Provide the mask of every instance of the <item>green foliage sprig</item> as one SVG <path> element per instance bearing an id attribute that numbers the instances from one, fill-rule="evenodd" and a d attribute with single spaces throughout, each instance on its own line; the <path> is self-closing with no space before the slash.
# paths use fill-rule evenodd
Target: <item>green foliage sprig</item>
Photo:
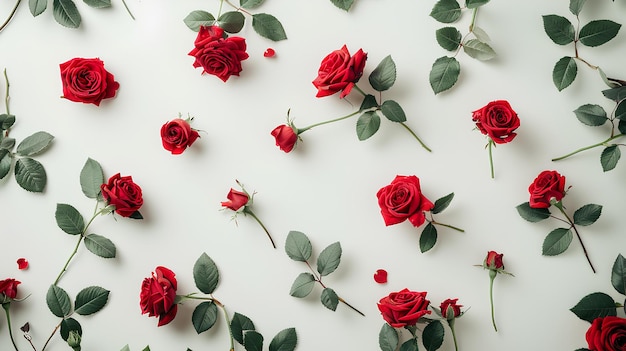
<path id="1" fill-rule="evenodd" d="M 332 289 L 328 287 L 322 282 L 322 278 L 335 271 L 340 263 L 342 253 L 342 249 L 339 241 L 331 244 L 321 251 L 316 261 L 316 270 L 313 269 L 309 261 L 312 255 L 312 245 L 309 239 L 304 233 L 297 231 L 289 231 L 285 245 L 285 250 L 287 254 L 292 260 L 305 263 L 312 273 L 303 272 L 296 278 L 291 287 L 290 292 L 291 297 L 303 298 L 309 295 L 312 291 L 316 282 L 320 284 L 323 288 L 320 299 L 322 304 L 330 310 L 335 311 L 339 302 L 341 302 L 364 317 L 363 313 L 351 305 L 342 298 Z"/>
<path id="2" fill-rule="evenodd" d="M 241 31 L 245 23 L 245 18 L 244 14 L 252 17 L 252 28 L 261 36 L 274 41 L 278 41 L 287 39 L 285 31 L 280 21 L 272 15 L 265 13 L 258 13 L 252 14 L 248 10 L 254 9 L 260 6 L 266 0 L 239 0 L 239 6 L 236 6 L 228 0 L 220 0 L 220 4 L 217 17 L 210 13 L 203 10 L 196 10 L 189 13 L 183 20 L 186 25 L 192 30 L 198 32 L 201 26 L 218 26 L 228 33 L 237 33 Z M 234 11 L 222 12 L 224 2 L 236 10 Z"/>
<path id="3" fill-rule="evenodd" d="M 574 82 L 578 71 L 577 60 L 591 68 L 598 71 L 601 77 L 607 85 L 612 86 L 605 74 L 599 66 L 591 64 L 579 55 L 579 44 L 589 47 L 594 47 L 599 46 L 613 39 L 618 33 L 622 25 L 610 20 L 593 20 L 580 27 L 580 13 L 586 0 L 570 0 L 569 10 L 576 18 L 576 27 L 565 17 L 553 14 L 542 16 L 544 29 L 549 38 L 555 43 L 559 45 L 567 45 L 573 43 L 574 49 L 574 56 L 563 56 L 555 65 L 552 73 L 553 83 L 560 92 Z"/>
<path id="4" fill-rule="evenodd" d="M 416 325 L 403 327 L 410 332 L 411 336 L 408 340 L 401 341 L 401 331 L 385 323 L 382 327 L 379 333 L 379 346 L 382 351 L 397 351 L 399 346 L 401 351 L 415 351 L 419 350 L 418 343 L 418 329 Z M 434 351 L 439 349 L 443 343 L 445 334 L 444 326 L 441 321 L 422 317 L 419 323 L 427 323 L 423 329 L 421 334 L 422 338 L 422 343 L 427 351 Z"/>
<path id="5" fill-rule="evenodd" d="M 490 60 L 497 56 L 495 50 L 489 45 L 490 39 L 486 32 L 481 28 L 476 25 L 476 19 L 479 8 L 489 2 L 489 0 L 465 0 L 465 6 L 463 9 L 456 0 L 439 0 L 434 6 L 430 14 L 434 19 L 441 23 L 455 23 L 461 18 L 463 10 L 472 10 L 472 16 L 468 31 L 464 36 L 456 27 L 450 26 L 441 28 L 436 31 L 436 40 L 443 49 L 454 52 L 453 56 L 443 56 L 435 60 L 432 66 L 429 77 L 430 84 L 434 93 L 437 94 L 452 88 L 457 82 L 461 72 L 460 64 L 456 57 L 462 48 L 467 55 L 475 59 L 482 61 Z"/>

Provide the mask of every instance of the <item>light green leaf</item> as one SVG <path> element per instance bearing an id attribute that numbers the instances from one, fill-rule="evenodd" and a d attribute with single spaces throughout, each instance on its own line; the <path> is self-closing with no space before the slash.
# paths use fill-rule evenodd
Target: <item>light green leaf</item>
<path id="1" fill-rule="evenodd" d="M 447 208 L 453 199 L 454 197 L 454 193 L 450 193 L 450 194 L 438 199 L 435 201 L 433 209 L 431 210 L 432 214 L 437 214 L 441 212 Z"/>
<path id="2" fill-rule="evenodd" d="M 584 297 L 573 307 L 569 310 L 581 319 L 586 321 L 592 323 L 594 319 L 601 317 L 612 316 L 616 316 L 617 312 L 615 302 L 611 296 L 601 292 L 595 292 Z"/>
<path id="3" fill-rule="evenodd" d="M 520 216 L 524 219 L 530 222 L 538 222 L 542 220 L 546 219 L 550 217 L 550 213 L 549 209 L 545 208 L 531 208 L 529 202 L 525 202 L 517 206 L 516 208 Z"/>
<path id="4" fill-rule="evenodd" d="M 496 52 L 491 48 L 488 44 L 484 43 L 477 39 L 470 39 L 463 44 L 463 48 L 465 53 L 471 57 L 483 61 L 490 60 L 497 56 Z"/>
<path id="5" fill-rule="evenodd" d="M 593 204 L 586 204 L 580 208 L 575 211 L 573 216 L 574 224 L 582 226 L 587 226 L 592 224 L 596 222 L 600 216 L 603 208 L 601 205 Z"/>
<path id="6" fill-rule="evenodd" d="M 71 313 L 71 302 L 68 294 L 61 288 L 55 285 L 51 285 L 47 292 L 46 297 L 46 302 L 51 312 L 56 316 L 62 318 L 69 316 Z"/>
<path id="7" fill-rule="evenodd" d="M 379 333 L 379 346 L 382 351 L 396 351 L 397 347 L 399 343 L 399 337 L 397 331 L 392 327 L 388 323 L 384 323 Z"/>
<path id="8" fill-rule="evenodd" d="M 585 104 L 573 111 L 580 122 L 586 125 L 591 126 L 599 126 L 604 124 L 608 120 L 606 112 L 603 107 L 596 104 Z"/>
<path id="9" fill-rule="evenodd" d="M 89 6 L 95 8 L 104 8 L 111 7 L 111 0 L 82 0 Z"/>
<path id="10" fill-rule="evenodd" d="M 366 140 L 377 132 L 380 126 L 380 118 L 376 111 L 368 111 L 360 115 L 357 121 L 356 128 L 357 136 L 360 141 Z"/>
<path id="11" fill-rule="evenodd" d="M 231 321 L 231 326 L 230 324 L 231 332 L 233 337 L 238 343 L 243 345 L 244 341 L 243 335 L 245 331 L 255 330 L 255 327 L 252 321 L 246 316 L 242 314 L 235 312 Z"/>
<path id="12" fill-rule="evenodd" d="M 244 342 L 243 344 L 246 351 L 262 351 L 263 343 L 263 336 L 259 333 L 255 331 L 248 331 L 244 333 Z"/>
<path id="13" fill-rule="evenodd" d="M 290 295 L 294 297 L 301 298 L 308 296 L 311 292 L 314 286 L 315 280 L 314 276 L 310 273 L 303 272 L 305 273 L 300 273 L 293 283 L 290 290 Z"/>
<path id="14" fill-rule="evenodd" d="M 107 258 L 114 258 L 116 255 L 116 248 L 113 242 L 107 238 L 96 234 L 90 234 L 84 237 L 84 241 L 86 248 L 91 252 L 100 257 Z"/>
<path id="15" fill-rule="evenodd" d="M 575 59 L 572 57 L 565 56 L 558 61 L 554 67 L 553 72 L 553 81 L 558 90 L 561 91 L 567 87 L 573 82 L 576 77 L 577 73 L 577 65 Z"/>
<path id="16" fill-rule="evenodd" d="M 9 151 L 10 150 L 0 149 L 0 179 L 2 179 L 10 172 L 12 163 L 12 159 L 11 154 Z"/>
<path id="17" fill-rule="evenodd" d="M 476 36 L 476 38 L 482 42 L 487 43 L 489 43 L 491 40 L 489 36 L 482 28 L 475 25 L 474 26 L 472 29 L 472 33 Z"/>
<path id="18" fill-rule="evenodd" d="M 396 101 L 392 100 L 385 100 L 381 106 L 381 111 L 384 116 L 388 119 L 393 122 L 401 123 L 407 121 L 405 113 L 401 107 Z"/>
<path id="19" fill-rule="evenodd" d="M 78 28 L 81 23 L 81 17 L 75 4 L 72 0 L 53 0 L 53 15 L 56 21 L 60 24 L 66 27 L 71 28 Z"/>
<path id="20" fill-rule="evenodd" d="M 437 231 L 434 225 L 429 222 L 424 228 L 420 236 L 419 242 L 420 250 L 423 253 L 429 251 L 436 244 L 437 238 Z"/>
<path id="21" fill-rule="evenodd" d="M 198 32 L 201 26 L 211 26 L 215 24 L 215 20 L 214 16 L 210 13 L 205 11 L 197 10 L 189 13 L 184 19 L 184 23 L 192 30 Z"/>
<path id="22" fill-rule="evenodd" d="M 437 320 L 433 320 L 433 321 L 427 324 L 422 333 L 422 342 L 425 347 L 427 351 L 434 351 L 440 348 L 443 342 L 444 338 L 444 328 L 441 322 Z"/>
<path id="23" fill-rule="evenodd" d="M 553 42 L 559 45 L 565 45 L 570 43 L 575 40 L 575 31 L 574 27 L 570 21 L 566 18 L 561 16 L 555 15 L 542 15 L 543 21 L 544 29 L 546 33 Z"/>
<path id="24" fill-rule="evenodd" d="M 85 228 L 85 226 L 83 218 L 79 211 L 72 206 L 68 204 L 63 204 L 59 203 L 56 208 L 55 215 L 56 222 L 60 229 L 69 234 L 73 235 L 77 235 L 82 233 Z"/>
<path id="25" fill-rule="evenodd" d="M 9 151 L 14 147 L 15 143 L 16 142 L 14 138 L 6 137 L 0 141 L 0 149 L 6 150 L 10 150 Z"/>
<path id="26" fill-rule="evenodd" d="M 257 7 L 261 5 L 264 1 L 265 0 L 240 0 L 240 6 L 245 9 L 252 9 Z"/>
<path id="27" fill-rule="evenodd" d="M 335 242 L 327 247 L 321 251 L 317 260 L 317 270 L 321 276 L 325 276 L 335 271 L 340 263 L 342 252 L 341 246 L 339 242 Z"/>
<path id="28" fill-rule="evenodd" d="M 101 287 L 97 286 L 91 286 L 81 290 L 77 295 L 75 302 L 75 312 L 81 315 L 89 315 L 97 312 L 101 310 L 106 304 L 108 300 L 109 291 Z"/>
<path id="29" fill-rule="evenodd" d="M 396 80 L 396 66 L 390 54 L 383 59 L 371 73 L 369 77 L 369 81 L 373 89 L 377 91 L 383 91 L 387 90 L 393 86 Z"/>
<path id="30" fill-rule="evenodd" d="M 43 192 L 46 184 L 47 178 L 45 170 L 42 164 L 31 158 L 25 157 L 17 160 L 16 162 L 14 171 L 17 183 L 23 188 L 28 191 L 35 192 Z"/>
<path id="31" fill-rule="evenodd" d="M 103 171 L 100 164 L 96 161 L 90 158 L 88 158 L 83 167 L 80 173 L 80 180 L 81 188 L 84 194 L 89 198 L 98 198 L 101 193 L 101 185 L 105 182 L 104 177 Z"/>
<path id="32" fill-rule="evenodd" d="M 282 40 L 287 39 L 286 34 L 282 25 L 278 19 L 271 15 L 262 13 L 252 15 L 253 19 L 252 24 L 253 29 L 260 35 L 264 37 L 273 41 L 278 41 Z"/>
<path id="33" fill-rule="evenodd" d="M 196 287 L 202 292 L 206 294 L 212 294 L 216 288 L 219 282 L 219 272 L 217 267 L 213 260 L 205 253 L 202 253 L 195 263 L 193 269 L 193 274 Z"/>
<path id="34" fill-rule="evenodd" d="M 213 301 L 204 301 L 197 306 L 194 310 L 192 316 L 192 323 L 195 329 L 198 334 L 208 330 L 216 323 L 218 314 L 218 309 L 216 305 Z"/>
<path id="35" fill-rule="evenodd" d="M 611 281 L 614 288 L 621 294 L 626 295 L 626 258 L 619 254 L 614 263 L 612 268 Z"/>
<path id="36" fill-rule="evenodd" d="M 296 349 L 297 343 L 297 336 L 295 328 L 288 328 L 281 331 L 277 334 L 274 337 L 271 341 L 269 347 L 269 351 L 292 351 Z"/>
<path id="37" fill-rule="evenodd" d="M 225 32 L 230 33 L 238 33 L 243 28 L 245 21 L 245 17 L 241 12 L 235 11 L 224 12 L 217 20 L 217 25 L 222 28 Z"/>
<path id="38" fill-rule="evenodd" d="M 39 15 L 45 11 L 47 7 L 47 0 L 29 0 L 29 9 L 33 17 L 35 17 Z"/>
<path id="39" fill-rule="evenodd" d="M 461 70 L 459 62 L 453 57 L 444 56 L 439 58 L 434 62 L 429 75 L 429 79 L 432 90 L 436 94 L 440 93 L 449 89 L 456 84 Z"/>
<path id="40" fill-rule="evenodd" d="M 124 346 L 120 351 L 131 351 L 128 344 Z"/>
<path id="41" fill-rule="evenodd" d="M 332 3 L 339 8 L 344 10 L 347 11 L 350 9 L 354 2 L 354 0 L 331 0 Z"/>
<path id="42" fill-rule="evenodd" d="M 584 4 L 585 4 L 586 0 L 570 0 L 570 3 L 569 8 L 572 14 L 573 14 L 576 16 L 578 16 L 581 11 Z"/>
<path id="43" fill-rule="evenodd" d="M 456 0 L 439 0 L 434 6 L 429 15 L 439 22 L 444 23 L 452 23 L 458 20 L 461 16 L 461 10 L 460 6 Z"/>
<path id="44" fill-rule="evenodd" d="M 481 6 L 489 2 L 489 0 L 466 0 L 466 7 L 469 9 L 473 9 Z"/>
<path id="45" fill-rule="evenodd" d="M 335 311 L 339 302 L 338 297 L 334 290 L 330 288 L 324 288 L 321 294 L 321 301 L 324 306 L 329 309 L 333 311 Z"/>
<path id="46" fill-rule="evenodd" d="M 455 27 L 444 27 L 439 29 L 435 31 L 436 39 L 440 46 L 446 50 L 451 51 L 456 51 L 460 44 L 461 44 L 462 36 L 461 32 Z"/>
<path id="47" fill-rule="evenodd" d="M 609 41 L 615 37 L 621 28 L 621 24 L 608 20 L 595 20 L 588 23 L 581 28 L 579 34 L 579 41 L 584 45 L 591 47 L 595 47 L 603 44 Z"/>
<path id="48" fill-rule="evenodd" d="M 287 254 L 291 259 L 296 261 L 305 262 L 311 257 L 312 251 L 312 246 L 310 241 L 307 236 L 303 233 L 298 231 L 290 231 L 287 236 L 285 246 L 285 250 Z"/>
<path id="49" fill-rule="evenodd" d="M 18 144 L 16 151 L 17 154 L 23 156 L 31 156 L 39 153 L 47 148 L 50 144 L 54 138 L 52 135 L 44 131 L 40 131 L 31 135 Z"/>
<path id="50" fill-rule="evenodd" d="M 542 254 L 546 256 L 554 256 L 562 253 L 568 248 L 571 243 L 573 236 L 571 230 L 563 228 L 557 228 L 550 232 L 546 237 L 544 241 L 542 250 L 543 250 Z"/>
<path id="51" fill-rule="evenodd" d="M 605 172 L 612 170 L 615 168 L 618 162 L 621 157 L 621 152 L 618 145 L 614 144 L 607 147 L 602 151 L 600 159 L 603 170 Z"/>

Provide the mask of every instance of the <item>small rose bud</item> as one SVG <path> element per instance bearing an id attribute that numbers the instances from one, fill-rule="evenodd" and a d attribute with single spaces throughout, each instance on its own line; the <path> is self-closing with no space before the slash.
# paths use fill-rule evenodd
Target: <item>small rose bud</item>
<path id="1" fill-rule="evenodd" d="M 449 321 L 461 315 L 461 309 L 462 305 L 457 304 L 458 299 L 446 299 L 441 303 L 440 307 L 441 313 L 444 318 Z"/>
<path id="2" fill-rule="evenodd" d="M 502 261 L 503 254 L 498 254 L 497 252 L 493 251 L 489 251 L 487 255 L 483 264 L 484 268 L 490 269 L 491 270 L 495 270 L 504 269 L 503 260 Z"/>

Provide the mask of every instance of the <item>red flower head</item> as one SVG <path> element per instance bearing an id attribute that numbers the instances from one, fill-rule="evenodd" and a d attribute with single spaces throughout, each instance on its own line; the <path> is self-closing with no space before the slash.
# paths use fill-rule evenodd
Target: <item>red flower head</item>
<path id="1" fill-rule="evenodd" d="M 393 292 L 381 299 L 378 303 L 378 308 L 381 313 L 384 320 L 391 326 L 397 328 L 415 325 L 421 317 L 431 313 L 428 309 L 430 301 L 426 299 L 426 292 L 417 292 L 411 291 L 406 288 L 398 292 Z"/>
<path id="2" fill-rule="evenodd" d="M 323 97 L 331 95 L 341 91 L 340 98 L 347 96 L 351 91 L 356 82 L 361 78 L 367 57 L 361 48 L 351 57 L 345 44 L 341 49 L 333 51 L 323 59 L 319 69 L 317 78 L 312 83 L 318 90 L 316 97 Z"/>
<path id="3" fill-rule="evenodd" d="M 298 136 L 296 131 L 291 126 L 287 125 L 281 125 L 272 130 L 271 135 L 276 139 L 276 145 L 280 147 L 280 149 L 286 153 L 289 153 L 295 146 L 298 140 Z"/>
<path id="4" fill-rule="evenodd" d="M 565 195 L 565 177 L 554 171 L 550 171 L 546 170 L 546 171 L 541 172 L 529 187 L 530 199 L 529 204 L 531 208 L 547 208 L 551 206 L 550 202 L 552 198 L 559 202 Z"/>
<path id="5" fill-rule="evenodd" d="M 514 139 L 517 134 L 514 132 L 520 125 L 520 121 L 516 112 L 511 107 L 508 101 L 504 100 L 497 100 L 489 103 L 480 109 L 473 112 L 472 119 L 483 135 L 488 135 L 493 142 L 500 144 L 508 143 Z"/>
<path id="6" fill-rule="evenodd" d="M 588 343 L 588 347 L 590 351 L 622 351 L 626 350 L 626 319 L 613 316 L 607 316 L 594 319 L 590 327 L 586 333 L 586 339 Z"/>
<path id="7" fill-rule="evenodd" d="M 387 226 L 400 223 L 407 219 L 416 227 L 422 225 L 425 221 L 425 216 L 424 211 L 430 211 L 435 205 L 422 194 L 420 187 L 419 179 L 415 176 L 403 176 L 397 175 L 393 181 L 388 185 L 380 189 L 377 193 L 378 201 L 384 221 Z"/>
<path id="8" fill-rule="evenodd" d="M 119 88 L 119 83 L 114 80 L 114 76 L 104 68 L 104 63 L 98 58 L 93 58 L 89 59 L 83 58 L 74 58 L 60 65 L 63 93 L 63 97 L 74 102 L 92 103 L 98 106 L 103 99 L 114 97 L 117 89 Z"/>
<path id="9" fill-rule="evenodd" d="M 173 320 L 177 312 L 177 306 L 175 302 L 177 286 L 177 281 L 173 272 L 167 268 L 158 265 L 152 275 L 152 276 L 143 280 L 140 296 L 140 306 L 143 314 L 147 314 L 151 317 L 159 317 L 158 326 L 166 325 Z"/>
<path id="10" fill-rule="evenodd" d="M 226 82 L 231 75 L 239 76 L 239 74 L 242 70 L 241 62 L 249 57 L 246 51 L 247 46 L 244 38 L 236 36 L 224 38 L 224 33 L 223 29 L 217 26 L 201 26 L 194 44 L 195 48 L 190 51 L 188 55 L 195 57 L 194 68 L 203 67 L 203 72 L 214 75 Z"/>
<path id="11" fill-rule="evenodd" d="M 0 281 L 0 293 L 4 297 L 0 299 L 0 303 L 8 302 L 7 300 L 15 299 L 17 295 L 17 286 L 22 283 L 12 278 L 8 278 Z"/>
<path id="12" fill-rule="evenodd" d="M 189 122 L 180 118 L 178 118 L 164 124 L 161 129 L 162 144 L 165 149 L 175 155 L 183 153 L 187 147 L 190 147 L 199 137 L 199 133 L 190 126 Z"/>
<path id="13" fill-rule="evenodd" d="M 457 304 L 458 299 L 446 299 L 441 303 L 440 308 L 441 313 L 443 317 L 447 320 L 451 320 L 461 315 L 461 309 L 462 305 Z"/>
<path id="14" fill-rule="evenodd" d="M 503 260 L 503 254 L 498 254 L 497 252 L 493 251 L 489 251 L 484 261 L 483 266 L 485 268 L 494 270 L 503 269 L 504 269 Z"/>
<path id="15" fill-rule="evenodd" d="M 248 204 L 249 198 L 248 194 L 244 192 L 238 191 L 231 188 L 227 196 L 228 201 L 224 202 L 221 202 L 221 205 L 234 211 L 238 211 L 242 207 Z"/>
<path id="16" fill-rule="evenodd" d="M 131 176 L 127 176 L 121 177 L 119 172 L 108 180 L 108 183 L 101 185 L 101 189 L 102 195 L 107 204 L 115 206 L 115 212 L 121 216 L 128 217 L 141 218 L 141 215 L 137 216 L 139 208 L 143 205 L 142 190 L 138 185 L 134 183 Z"/>

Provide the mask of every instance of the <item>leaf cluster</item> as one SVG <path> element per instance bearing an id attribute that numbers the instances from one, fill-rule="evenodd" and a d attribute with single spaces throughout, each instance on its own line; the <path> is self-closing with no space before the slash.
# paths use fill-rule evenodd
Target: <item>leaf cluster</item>
<path id="1" fill-rule="evenodd" d="M 80 13 L 74 1 L 72 0 L 52 0 L 52 6 L 53 16 L 56 22 L 65 27 L 72 28 L 76 28 L 80 27 L 82 20 Z M 30 11 L 33 17 L 37 17 L 48 9 L 48 0 L 29 0 L 28 2 Z M 112 7 L 111 0 L 83 0 L 84 3 L 90 7 L 98 9 Z"/>
<path id="2" fill-rule="evenodd" d="M 44 131 L 39 131 L 23 139 L 17 146 L 15 152 L 11 152 L 16 143 L 15 139 L 8 136 L 0 139 L 0 180 L 8 175 L 13 167 L 16 181 L 23 189 L 32 192 L 43 192 L 47 182 L 47 176 L 43 165 L 32 157 L 42 152 L 48 148 L 54 138 L 52 135 Z M 3 114 L 0 117 L 0 123 L 2 127 L 1 133 L 3 134 L 8 130 L 15 120 L 15 116 L 11 115 Z"/>
<path id="3" fill-rule="evenodd" d="M 435 37 L 440 46 L 447 51 L 454 52 L 454 56 L 443 56 L 435 60 L 432 66 L 429 77 L 430 84 L 432 89 L 435 94 L 445 91 L 453 87 L 457 82 L 461 72 L 460 62 L 455 57 L 461 48 L 468 56 L 481 61 L 485 61 L 490 60 L 497 56 L 495 50 L 489 45 L 490 39 L 486 32 L 474 23 L 474 16 L 468 32 L 465 36 L 455 26 L 447 26 L 436 30 Z M 464 9 L 471 9 L 475 15 L 479 8 L 489 2 L 489 0 L 466 0 L 464 8 L 461 7 L 457 0 L 439 0 L 435 4 L 431 11 L 430 16 L 441 23 L 449 24 L 457 22 L 462 17 L 462 13 Z"/>
<path id="4" fill-rule="evenodd" d="M 437 235 L 438 237 L 437 229 L 431 220 L 429 221 L 424 228 L 421 233 L 419 241 L 420 251 L 423 253 L 428 251 L 433 248 L 437 241 Z M 447 208 L 450 204 L 454 197 L 454 192 L 440 198 L 435 201 L 433 209 L 430 211 L 432 215 L 440 213 Z"/>
<path id="5" fill-rule="evenodd" d="M 400 343 L 401 339 L 398 330 L 385 323 L 382 327 L 379 333 L 379 346 L 382 351 L 395 351 L 399 349 L 401 351 L 415 351 L 419 350 L 418 345 L 418 338 L 415 326 L 404 327 L 409 330 L 412 335 L 412 337 Z M 445 332 L 443 325 L 439 320 L 428 320 L 427 324 L 423 329 L 421 336 L 422 336 L 422 343 L 426 351 L 434 351 L 439 349 L 443 343 Z"/>

